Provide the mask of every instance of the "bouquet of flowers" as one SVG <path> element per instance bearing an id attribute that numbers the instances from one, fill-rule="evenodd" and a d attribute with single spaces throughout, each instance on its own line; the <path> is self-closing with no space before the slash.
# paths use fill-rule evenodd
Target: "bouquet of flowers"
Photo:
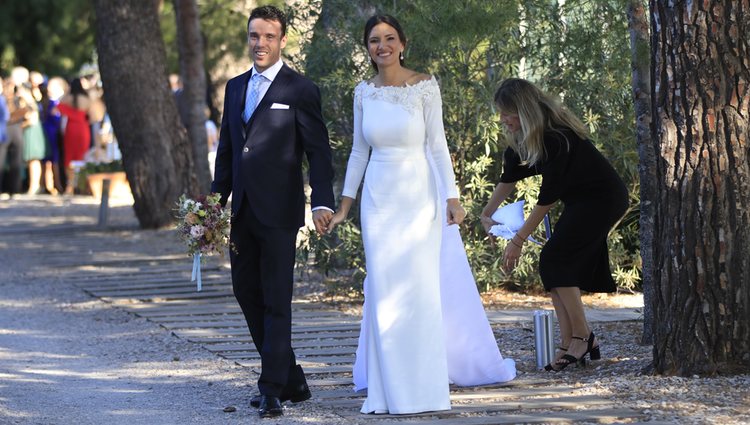
<path id="1" fill-rule="evenodd" d="M 223 257 L 225 248 L 230 247 L 229 236 L 231 213 L 228 209 L 222 207 L 220 203 L 220 194 L 213 193 L 190 200 L 185 194 L 179 198 L 176 215 L 177 221 L 176 230 L 187 247 L 189 255 L 193 255 L 193 268 L 191 281 L 197 281 L 197 291 L 201 291 L 202 287 L 200 268 L 201 255 L 219 254 Z"/>

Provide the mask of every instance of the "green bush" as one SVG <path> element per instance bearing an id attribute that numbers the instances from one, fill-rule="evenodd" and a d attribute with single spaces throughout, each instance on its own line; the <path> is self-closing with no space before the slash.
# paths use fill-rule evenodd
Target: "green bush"
<path id="1" fill-rule="evenodd" d="M 79 193 L 89 193 L 89 190 L 87 180 L 87 176 L 91 174 L 102 173 L 117 172 L 124 171 L 123 165 L 121 160 L 115 160 L 110 162 L 101 162 L 97 163 L 93 162 L 87 162 L 81 167 L 76 176 L 76 188 Z"/>
<path id="2" fill-rule="evenodd" d="M 470 214 L 461 229 L 466 250 L 480 290 L 499 287 L 522 290 L 539 289 L 538 265 L 539 245 L 527 244 L 519 267 L 510 275 L 502 271 L 500 261 L 506 242 L 502 240 L 492 247 L 477 219 L 502 172 L 502 144 L 499 140 L 499 123 L 492 101 L 495 89 L 505 77 L 520 76 L 535 81 L 550 92 L 559 94 L 566 104 L 588 124 L 595 142 L 620 172 L 631 192 L 631 208 L 610 237 L 610 256 L 615 278 L 621 288 L 636 289 L 640 287 L 640 264 L 638 230 L 638 161 L 634 131 L 634 115 L 630 93 L 630 64 L 625 1 L 567 0 L 562 8 L 548 1 L 470 0 L 447 2 L 436 0 L 417 0 L 409 2 L 332 0 L 324 2 L 311 42 L 302 47 L 302 56 L 294 59 L 299 68 L 320 85 L 324 100 L 323 110 L 328 120 L 339 184 L 342 180 L 351 145 L 352 123 L 352 92 L 357 82 L 373 75 L 365 48 L 360 45 L 364 23 L 375 12 L 393 14 L 402 24 L 409 40 L 405 54 L 407 67 L 436 75 L 441 87 L 445 129 L 464 206 Z M 364 258 L 358 226 L 358 211 L 352 211 L 349 222 L 332 236 L 307 238 L 300 260 L 313 260 L 318 269 L 330 276 L 349 276 L 349 288 L 359 286 L 364 275 Z M 524 198 L 528 212 L 535 204 L 540 182 L 538 177 L 520 182 L 511 202 Z M 533 235 L 539 240 L 545 239 L 542 226 Z M 560 211 L 558 206 L 550 213 L 553 224 Z"/>

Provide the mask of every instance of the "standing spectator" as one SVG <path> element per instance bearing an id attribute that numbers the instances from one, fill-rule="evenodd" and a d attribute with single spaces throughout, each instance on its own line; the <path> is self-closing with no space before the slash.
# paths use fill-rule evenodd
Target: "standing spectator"
<path id="1" fill-rule="evenodd" d="M 210 109 L 206 106 L 205 111 L 206 118 L 205 125 L 207 134 L 208 154 L 208 158 L 211 176 L 214 176 L 215 166 L 216 153 L 218 146 L 219 138 L 219 134 L 218 129 L 215 123 L 211 120 L 210 115 Z"/>
<path id="2" fill-rule="evenodd" d="M 9 117 L 6 128 L 6 141 L 0 145 L 0 188 L 3 187 L 4 174 L 3 170 L 5 167 L 7 157 L 8 163 L 7 178 L 8 176 L 7 191 L 10 196 L 21 192 L 21 172 L 23 161 L 22 155 L 24 142 L 22 125 L 26 110 L 21 106 L 21 101 L 16 92 L 16 87 L 13 83 L 12 79 L 7 79 L 3 85 L 3 93 L 8 107 Z"/>
<path id="3" fill-rule="evenodd" d="M 102 162 L 106 162 L 106 148 L 102 136 L 102 129 L 106 114 L 106 106 L 103 97 L 101 88 L 95 85 L 89 87 L 87 91 L 90 100 L 90 104 L 88 112 L 88 116 L 91 132 L 91 147 L 87 159 L 97 163 Z M 89 79 L 89 83 L 92 81 Z"/>
<path id="4" fill-rule="evenodd" d="M 70 88 L 70 92 L 62 98 L 58 106 L 59 111 L 67 118 L 63 139 L 63 165 L 65 170 L 66 180 L 66 187 L 64 193 L 70 195 L 74 193 L 74 175 L 75 171 L 71 161 L 82 161 L 90 146 L 91 134 L 88 117 L 88 111 L 90 104 L 90 99 L 83 87 L 80 78 L 76 78 L 71 81 Z"/>
<path id="5" fill-rule="evenodd" d="M 44 95 L 43 91 L 43 87 L 46 81 L 44 75 L 37 71 L 31 71 L 29 74 L 29 86 L 31 91 L 34 98 L 37 103 L 41 103 L 42 99 Z"/>
<path id="6" fill-rule="evenodd" d="M 37 194 L 40 188 L 41 174 L 41 160 L 45 155 L 46 143 L 40 120 L 39 106 L 33 94 L 29 71 L 23 67 L 17 67 L 13 69 L 11 76 L 16 87 L 17 94 L 20 100 L 21 105 L 25 111 L 22 123 L 23 135 L 24 143 L 22 153 L 23 161 L 27 164 L 28 170 L 28 194 Z"/>
<path id="7" fill-rule="evenodd" d="M 63 191 L 59 166 L 61 154 L 62 132 L 62 118 L 58 106 L 60 100 L 65 92 L 67 84 L 61 77 L 52 77 L 46 84 L 41 87 L 42 97 L 42 123 L 47 143 L 47 148 L 45 157 L 43 160 L 42 177 L 42 181 L 47 192 L 51 194 L 55 195 Z"/>
<path id="8" fill-rule="evenodd" d="M 175 98 L 175 100 L 180 118 L 183 125 L 187 125 L 188 120 L 189 106 L 185 103 L 185 99 L 183 95 L 183 86 L 181 78 L 178 74 L 169 74 L 169 80 L 170 86 Z"/>
<path id="9" fill-rule="evenodd" d="M 4 150 L 5 143 L 7 142 L 7 125 L 10 115 L 5 97 L 6 96 L 0 95 L 0 155 L 2 156 L 2 160 L 0 163 L 0 175 L 4 168 L 5 157 Z M 3 86 L 3 81 L 0 76 L 0 90 Z M 1 175 L 0 180 L 1 182 Z"/>

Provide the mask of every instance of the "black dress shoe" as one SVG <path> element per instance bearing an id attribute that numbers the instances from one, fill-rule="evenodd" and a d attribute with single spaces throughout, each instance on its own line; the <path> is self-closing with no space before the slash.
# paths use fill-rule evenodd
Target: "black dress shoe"
<path id="1" fill-rule="evenodd" d="M 275 417 L 283 415 L 283 409 L 279 398 L 272 396 L 261 395 L 258 411 L 259 416 L 262 418 L 268 418 Z"/>
<path id="2" fill-rule="evenodd" d="M 290 401 L 294 403 L 298 403 L 307 400 L 311 398 L 311 393 L 307 384 L 302 384 L 295 387 L 290 391 L 289 389 L 285 389 L 282 393 L 279 398 L 280 402 Z M 251 398 L 250 405 L 255 408 L 260 407 L 261 395 L 257 395 Z"/>

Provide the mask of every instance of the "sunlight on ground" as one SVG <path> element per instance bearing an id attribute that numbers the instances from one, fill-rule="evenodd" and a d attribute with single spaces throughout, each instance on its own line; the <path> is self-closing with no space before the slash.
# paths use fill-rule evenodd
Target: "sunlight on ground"
<path id="1" fill-rule="evenodd" d="M 0 417 L 11 418 L 21 419 L 25 418 L 29 418 L 32 416 L 27 413 L 22 412 L 5 408 L 0 404 Z M 4 402 L 6 400 L 0 398 L 0 402 Z"/>
<path id="2" fill-rule="evenodd" d="M 487 292 L 481 294 L 484 305 L 488 308 L 499 309 L 506 308 L 510 309 L 531 308 L 545 308 L 551 305 L 550 298 L 545 294 L 526 294 L 501 290 L 496 290 Z M 627 294 L 629 293 L 616 293 L 612 294 L 603 293 L 599 294 L 584 294 L 581 299 L 586 307 L 599 309 L 610 308 L 643 308 L 644 304 L 643 295 L 639 293 Z"/>

